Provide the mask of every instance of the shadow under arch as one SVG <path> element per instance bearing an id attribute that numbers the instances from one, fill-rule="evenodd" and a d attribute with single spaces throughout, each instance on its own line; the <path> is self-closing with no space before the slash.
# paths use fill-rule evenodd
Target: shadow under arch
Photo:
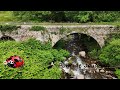
<path id="1" fill-rule="evenodd" d="M 62 38 L 58 41 L 56 43 L 53 47 L 53 48 L 58 49 L 65 49 L 69 51 L 71 54 L 75 49 L 75 53 L 77 54 L 80 52 L 78 51 L 83 51 L 83 50 L 87 52 L 85 53 L 87 53 L 95 49 L 96 50 L 102 49 L 101 48 L 99 44 L 92 36 L 82 33 L 70 33 L 70 34 L 65 36 L 65 37 Z"/>
<path id="2" fill-rule="evenodd" d="M 9 41 L 14 41 L 16 40 L 11 37 L 6 35 L 3 35 L 0 39 L 0 41 L 4 41 L 11 40 Z"/>

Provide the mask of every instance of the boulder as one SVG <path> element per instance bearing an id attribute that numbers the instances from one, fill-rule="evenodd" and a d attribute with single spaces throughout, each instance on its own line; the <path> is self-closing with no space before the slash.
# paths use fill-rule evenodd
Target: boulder
<path id="1" fill-rule="evenodd" d="M 80 51 L 79 54 L 80 56 L 85 58 L 86 56 L 86 55 L 85 51 Z"/>
<path id="2" fill-rule="evenodd" d="M 103 73 L 106 71 L 102 69 L 101 68 L 100 72 Z"/>

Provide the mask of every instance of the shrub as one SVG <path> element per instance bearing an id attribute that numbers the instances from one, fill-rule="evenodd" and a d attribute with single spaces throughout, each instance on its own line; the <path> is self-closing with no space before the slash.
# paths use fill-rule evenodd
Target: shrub
<path id="1" fill-rule="evenodd" d="M 19 27 L 20 29 L 20 26 L 10 25 L 0 25 L 0 31 L 3 32 L 7 32 L 5 31 L 12 32 L 10 31 L 17 30 Z"/>
<path id="2" fill-rule="evenodd" d="M 83 11 L 85 12 L 79 11 L 77 15 L 76 13 L 75 17 L 74 15 L 75 21 L 82 23 L 85 23 L 90 21 L 90 19 L 91 11 Z"/>
<path id="3" fill-rule="evenodd" d="M 89 56 L 95 59 L 98 59 L 99 58 L 100 50 L 101 49 L 96 50 L 98 49 L 94 49 L 89 52 L 88 53 Z"/>
<path id="4" fill-rule="evenodd" d="M 63 34 L 66 30 L 66 28 L 62 27 L 60 29 L 60 34 Z"/>
<path id="5" fill-rule="evenodd" d="M 99 56 L 100 60 L 105 63 L 108 64 L 110 64 L 112 66 L 120 65 L 120 39 L 113 39 L 112 40 L 112 41 L 108 43 L 110 44 L 108 44 L 104 47 L 103 48 L 101 51 L 101 54 Z"/>
<path id="6" fill-rule="evenodd" d="M 61 72 L 59 68 L 59 62 L 64 60 L 69 54 L 68 52 L 64 50 L 60 50 L 52 49 L 50 42 L 46 43 L 47 44 L 42 43 L 37 40 L 33 39 L 28 39 L 30 40 L 22 42 L 8 41 L 5 42 L 1 41 L 0 44 L 0 78 L 3 79 L 59 79 L 61 74 Z M 12 68 L 3 65 L 3 61 L 4 61 L 9 57 L 13 55 L 17 55 L 24 59 L 25 63 L 25 65 L 23 67 L 19 68 Z M 52 68 L 48 69 L 49 64 L 52 62 L 53 60 L 55 65 Z"/>
<path id="7" fill-rule="evenodd" d="M 120 69 L 116 69 L 115 73 L 117 76 L 119 80 L 120 78 Z"/>
<path id="8" fill-rule="evenodd" d="M 107 39 L 105 41 L 105 45 L 110 44 L 108 43 L 114 40 L 112 39 L 119 39 L 120 37 L 120 33 L 111 33 L 113 34 L 109 34 Z"/>
<path id="9" fill-rule="evenodd" d="M 45 27 L 41 26 L 32 26 L 30 29 L 30 31 L 45 31 L 47 29 Z"/>

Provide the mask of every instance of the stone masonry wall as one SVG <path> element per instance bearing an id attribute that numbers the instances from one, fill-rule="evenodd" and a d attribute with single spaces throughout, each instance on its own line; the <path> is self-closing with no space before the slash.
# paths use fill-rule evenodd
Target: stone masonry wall
<path id="1" fill-rule="evenodd" d="M 107 34 L 109 34 L 116 31 L 114 26 L 110 25 L 63 25 L 65 26 L 59 25 L 39 25 L 42 26 L 46 27 L 47 31 L 44 32 L 40 31 L 29 31 L 29 29 L 33 26 L 31 25 L 21 25 L 21 28 L 17 30 L 12 32 L 13 33 L 5 32 L 5 35 L 9 36 L 16 40 L 17 41 L 22 41 L 26 40 L 30 38 L 37 38 L 35 39 L 39 40 L 43 42 L 47 42 L 45 41 L 51 40 L 52 42 L 52 46 L 54 46 L 56 42 L 58 42 L 62 37 L 63 39 L 65 35 L 68 35 L 74 33 L 81 33 L 86 34 L 92 37 L 98 42 L 101 47 L 104 45 L 104 42 L 106 38 Z M 0 33 L 0 39 L 3 36 L 1 32 Z M 60 28 L 63 28 L 62 35 L 60 29 Z M 118 33 L 118 32 L 119 31 L 115 32 Z"/>

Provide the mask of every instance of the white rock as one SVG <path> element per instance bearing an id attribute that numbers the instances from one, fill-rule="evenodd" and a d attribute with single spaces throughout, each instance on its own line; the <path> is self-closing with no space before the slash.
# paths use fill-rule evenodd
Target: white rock
<path id="1" fill-rule="evenodd" d="M 92 67 L 96 68 L 98 66 L 95 64 L 91 64 Z"/>
<path id="2" fill-rule="evenodd" d="M 96 72 L 99 73 L 99 69 L 96 69 Z"/>
<path id="3" fill-rule="evenodd" d="M 109 74 L 109 71 L 104 72 L 107 74 Z"/>
<path id="4" fill-rule="evenodd" d="M 85 79 L 90 79 L 92 78 L 88 75 L 85 75 Z"/>
<path id="5" fill-rule="evenodd" d="M 90 70 L 87 72 L 92 73 L 92 71 Z"/>
<path id="6" fill-rule="evenodd" d="M 70 66 L 69 68 L 65 67 L 63 68 L 61 69 L 63 69 L 65 73 L 70 73 Z"/>
<path id="7" fill-rule="evenodd" d="M 68 60 L 71 60 L 72 58 L 73 57 L 69 57 Z"/>
<path id="8" fill-rule="evenodd" d="M 4 61 L 3 64 L 6 65 L 7 65 L 7 61 Z"/>
<path id="9" fill-rule="evenodd" d="M 84 79 L 84 75 L 80 74 L 82 75 L 78 75 L 77 78 L 78 79 Z"/>
<path id="10" fill-rule="evenodd" d="M 104 73 L 108 74 L 112 74 L 112 72 L 111 71 L 107 71 Z"/>
<path id="11" fill-rule="evenodd" d="M 72 56 L 76 56 L 74 52 L 72 52 Z"/>
<path id="12" fill-rule="evenodd" d="M 106 72 L 102 69 L 99 71 L 102 73 Z"/>
<path id="13" fill-rule="evenodd" d="M 86 67 L 84 63 L 82 66 L 81 64 L 81 69 L 83 69 L 83 71 Z"/>
<path id="14" fill-rule="evenodd" d="M 66 61 L 64 63 L 65 65 L 69 65 L 67 64 L 70 62 Z"/>
<path id="15" fill-rule="evenodd" d="M 113 77 L 113 79 L 118 79 L 114 77 Z"/>
<path id="16" fill-rule="evenodd" d="M 52 61 L 51 63 L 52 67 L 54 64 Z"/>
<path id="17" fill-rule="evenodd" d="M 86 55 L 85 51 L 81 51 L 80 50 L 79 55 L 85 58 L 86 56 Z"/>

